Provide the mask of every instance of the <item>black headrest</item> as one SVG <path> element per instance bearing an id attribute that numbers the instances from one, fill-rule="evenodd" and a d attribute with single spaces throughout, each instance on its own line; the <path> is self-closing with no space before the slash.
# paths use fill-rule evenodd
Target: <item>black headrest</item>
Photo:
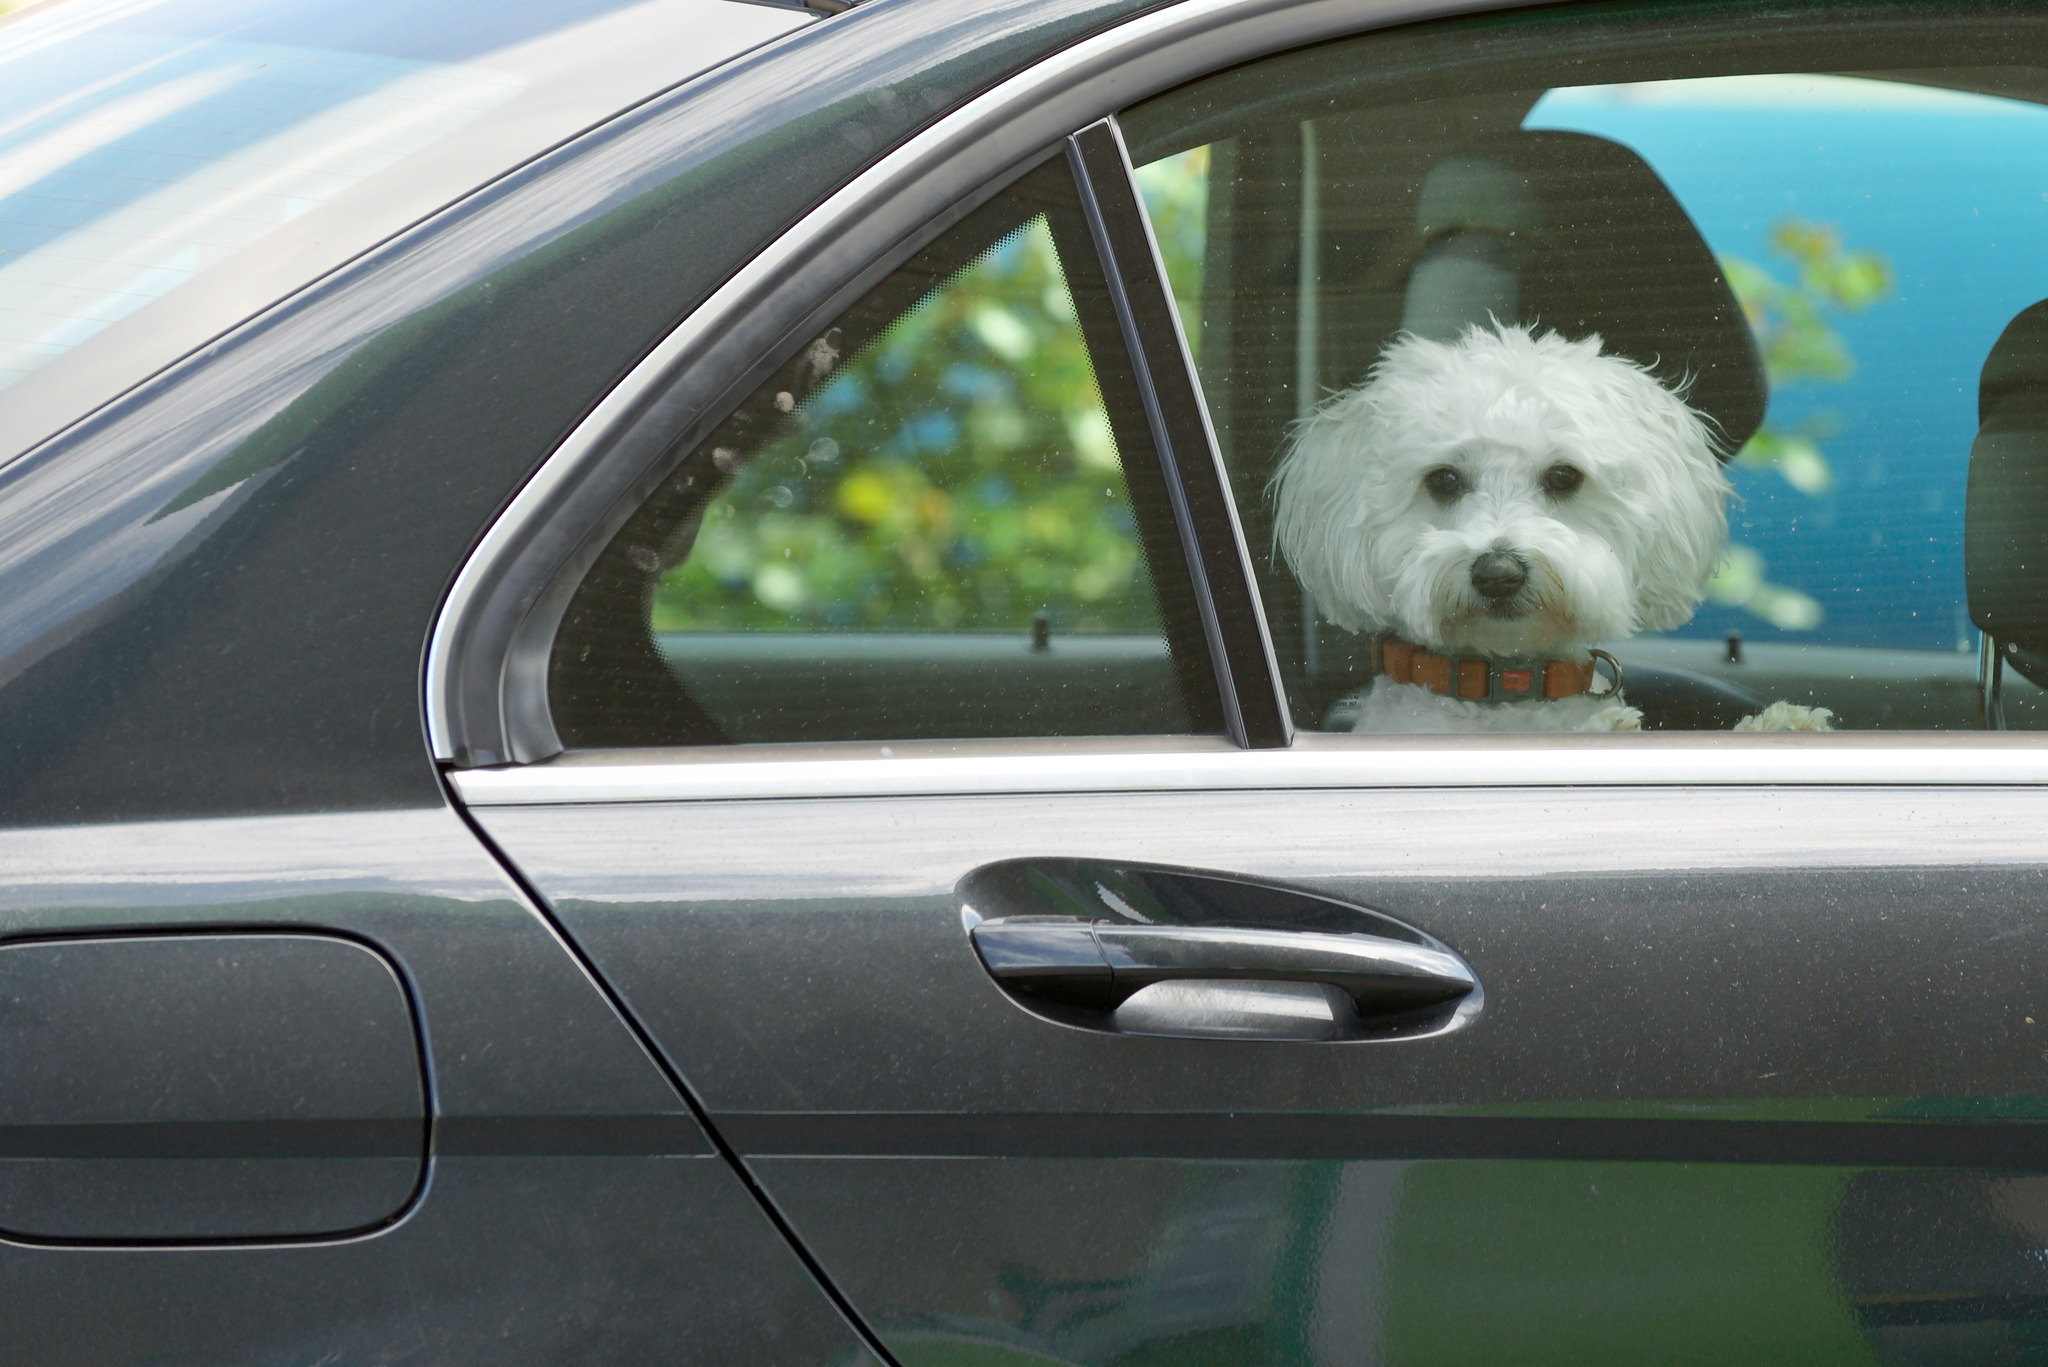
<path id="1" fill-rule="evenodd" d="M 1598 332 L 1608 351 L 1644 364 L 1670 385 L 1689 381 L 1688 401 L 1720 424 L 1724 455 L 1732 455 L 1763 422 L 1769 388 L 1754 337 L 1716 259 L 1676 197 L 1635 151 L 1610 140 L 1576 132 L 1524 131 L 1484 140 L 1439 161 L 1417 195 L 1417 227 L 1438 251 L 1465 254 L 1468 264 L 1493 251 L 1493 261 L 1514 274 L 1512 320 L 1577 338 Z M 1482 323 L 1494 304 L 1480 301 L 1480 290 L 1465 321 Z"/>
<path id="2" fill-rule="evenodd" d="M 1971 451 L 1965 513 L 1965 569 L 1970 618 L 1980 629 L 2008 648 L 2007 659 L 2039 683 L 2048 671 L 2035 656 L 2048 651 L 2048 300 L 2023 309 L 2007 326 L 1991 350 L 1981 371 L 1979 397 L 1980 427 Z"/>

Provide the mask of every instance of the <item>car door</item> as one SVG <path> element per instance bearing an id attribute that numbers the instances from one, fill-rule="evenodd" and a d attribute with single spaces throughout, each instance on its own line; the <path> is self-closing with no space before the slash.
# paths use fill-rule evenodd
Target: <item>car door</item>
<path id="1" fill-rule="evenodd" d="M 1682 203 L 1626 144 L 1524 126 L 1546 91 L 1602 86 L 1655 99 L 1675 82 L 1825 71 L 1880 81 L 1901 102 L 1991 88 L 2023 102 L 2047 37 L 2012 16 L 1921 13 L 1572 6 L 1374 32 L 1366 11 L 1217 5 L 1133 21 L 999 87 L 869 170 L 683 325 L 518 499 L 457 582 L 429 663 L 434 741 L 472 818 L 610 984 L 826 1276 L 899 1363 L 2030 1361 L 2039 1349 L 2043 1175 L 2042 756 L 2025 736 L 1694 735 L 1731 697 L 1681 667 L 1637 681 L 1673 735 L 1354 736 L 1331 718 L 1367 667 L 1268 553 L 1263 491 L 1288 430 L 1325 388 L 1356 383 L 1403 320 L 1433 248 L 1417 197 L 1446 162 L 1541 206 L 1522 228 L 1473 195 L 1454 229 L 1510 238 L 1518 297 L 1681 383 L 1736 445 L 1768 417 L 1763 373 L 1732 289 Z M 1975 379 L 1993 339 L 1933 359 Z M 1172 198 L 1171 174 L 1201 172 L 1200 197 Z"/>

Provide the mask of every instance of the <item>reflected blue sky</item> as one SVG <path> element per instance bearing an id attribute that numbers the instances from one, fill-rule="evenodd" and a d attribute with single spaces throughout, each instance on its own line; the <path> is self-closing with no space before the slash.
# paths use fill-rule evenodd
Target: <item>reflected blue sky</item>
<path id="1" fill-rule="evenodd" d="M 396 3 L 296 6 L 72 0 L 0 29 L 0 389 L 19 381 L 103 329 L 411 154 L 507 102 L 526 85 L 520 75 L 444 60 L 531 34 L 545 12 L 533 4 L 474 14 L 463 40 L 438 42 Z M 580 22 L 614 5 L 552 6 L 552 25 Z"/>
<path id="2" fill-rule="evenodd" d="M 133 17 L 135 30 L 170 35 L 229 37 L 253 44 L 285 44 L 435 63 L 459 62 L 633 6 L 639 0 L 439 0 L 431 5 L 409 0 L 174 0 L 147 5 L 126 0 L 117 8 Z"/>
<path id="3" fill-rule="evenodd" d="M 1819 599 L 1826 618 L 1811 632 L 1783 633 L 1749 612 L 1708 604 L 1679 636 L 1717 636 L 1732 627 L 1752 638 L 1952 650 L 1975 648 L 1964 610 L 1962 519 L 1968 454 L 1976 428 L 1977 374 L 1992 344 L 2013 314 L 2048 295 L 2048 109 L 2009 101 L 1840 78 L 1746 78 L 1552 91 L 1530 112 L 1527 127 L 1576 130 L 1611 138 L 1634 148 L 1666 179 L 1716 252 L 1746 257 L 1789 281 L 1791 266 L 1770 254 L 1768 233 L 1787 216 L 1838 227 L 1848 248 L 1885 254 L 1897 273 L 1898 291 L 1863 314 L 1835 320 L 1859 366 L 1849 381 L 1790 385 L 1772 397 L 1771 421 L 1790 426 L 1823 411 L 1839 415 L 1839 433 L 1823 446 L 1836 472 L 1835 488 L 1817 497 L 1795 491 L 1776 473 L 1737 469 L 1732 536 L 1766 556 L 1770 578 Z"/>

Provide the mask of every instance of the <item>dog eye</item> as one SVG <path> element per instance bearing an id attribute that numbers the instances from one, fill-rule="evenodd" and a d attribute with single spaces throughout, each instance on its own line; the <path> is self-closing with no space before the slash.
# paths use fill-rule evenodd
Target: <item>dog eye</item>
<path id="1" fill-rule="evenodd" d="M 1437 500 L 1447 502 L 1457 498 L 1465 492 L 1466 487 L 1463 479 L 1457 470 L 1449 467 L 1438 467 L 1424 476 L 1423 483 L 1427 491 Z"/>
<path id="2" fill-rule="evenodd" d="M 1543 479 L 1543 486 L 1546 491 L 1555 495 L 1562 495 L 1572 493 L 1582 485 L 1585 477 L 1583 472 L 1577 468 L 1566 464 L 1558 464 L 1547 471 Z"/>

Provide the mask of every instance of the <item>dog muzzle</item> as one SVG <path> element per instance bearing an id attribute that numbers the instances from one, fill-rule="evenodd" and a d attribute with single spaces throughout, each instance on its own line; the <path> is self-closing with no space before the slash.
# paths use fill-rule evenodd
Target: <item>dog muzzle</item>
<path id="1" fill-rule="evenodd" d="M 1609 653 L 1594 648 L 1585 662 L 1550 659 L 1508 659 L 1435 653 L 1387 634 L 1373 640 L 1373 661 L 1376 671 L 1400 683 L 1413 684 L 1438 694 L 1476 702 L 1497 703 L 1554 701 L 1589 694 L 1618 698 L 1622 685 L 1622 669 Z M 1613 683 L 1603 690 L 1594 690 L 1598 664 L 1606 664 Z"/>

